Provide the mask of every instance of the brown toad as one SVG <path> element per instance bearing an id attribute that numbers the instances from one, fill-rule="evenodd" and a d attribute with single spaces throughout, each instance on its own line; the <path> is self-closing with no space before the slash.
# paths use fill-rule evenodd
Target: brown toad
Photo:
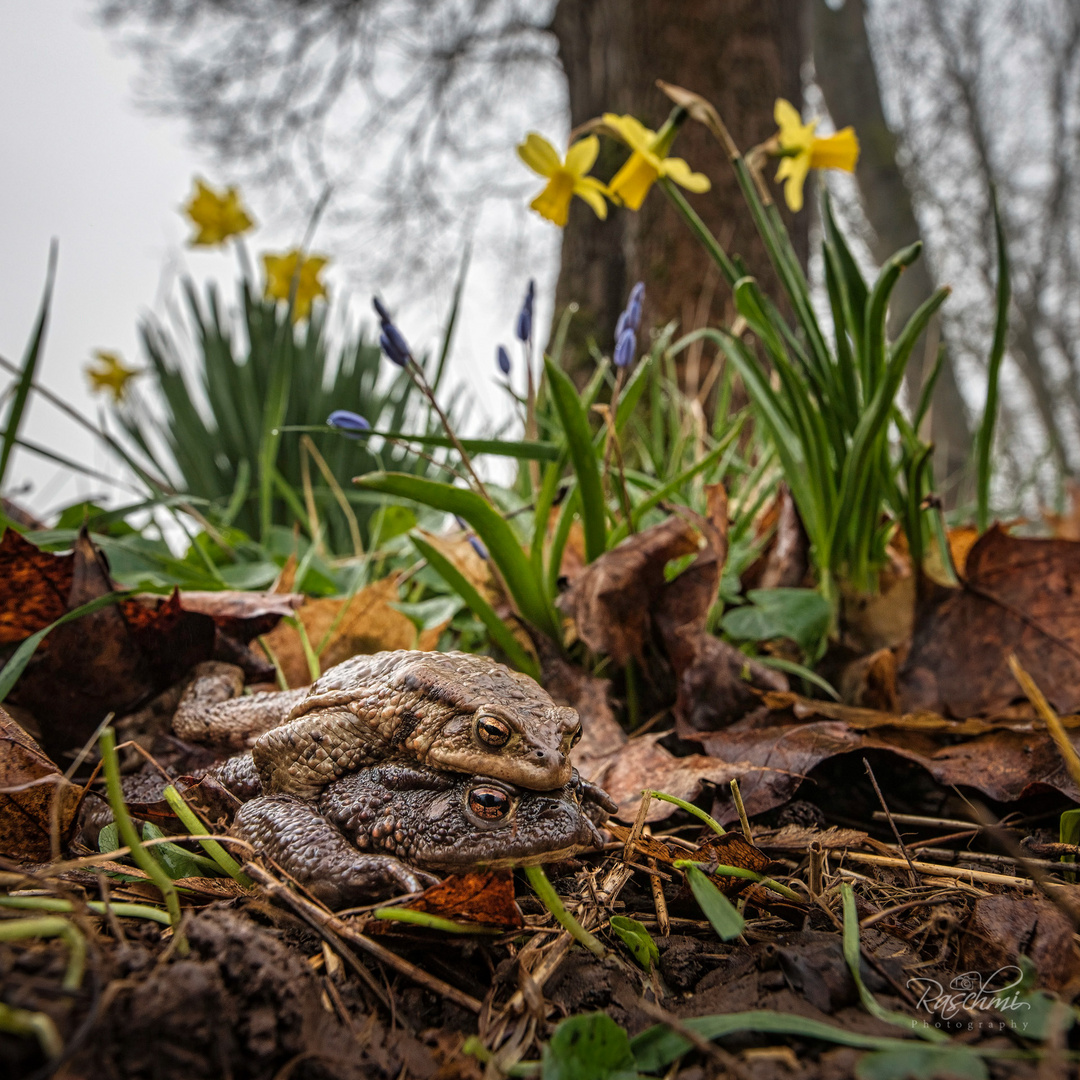
<path id="1" fill-rule="evenodd" d="M 239 697 L 240 679 L 196 680 L 183 697 L 174 719 L 174 731 L 182 738 L 238 748 L 249 747 L 264 791 L 312 799 L 332 780 L 359 768 L 387 761 L 410 762 L 443 770 L 485 776 L 527 789 L 555 790 L 570 782 L 570 751 L 582 732 L 576 710 L 557 705 L 535 681 L 489 658 L 457 652 L 396 651 L 354 657 L 326 671 L 309 688 Z"/>
<path id="2" fill-rule="evenodd" d="M 397 893 L 417 891 L 438 880 L 431 873 L 460 873 L 479 868 L 503 868 L 557 860 L 602 844 L 601 834 L 581 805 L 588 792 L 574 771 L 569 784 L 553 791 L 530 791 L 487 777 L 469 776 L 423 767 L 389 764 L 360 770 L 329 783 L 316 803 L 281 794 L 252 798 L 239 809 L 232 827 L 233 835 L 250 843 L 331 907 L 368 902 Z"/>

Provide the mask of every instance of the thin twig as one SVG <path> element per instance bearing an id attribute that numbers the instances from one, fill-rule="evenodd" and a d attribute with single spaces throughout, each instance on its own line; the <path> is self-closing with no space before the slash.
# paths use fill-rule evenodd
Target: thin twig
<path id="1" fill-rule="evenodd" d="M 895 823 L 868 760 L 864 756 L 863 764 L 877 795 L 900 850 L 908 864 L 911 887 L 917 887 L 919 883 L 911 857 Z"/>

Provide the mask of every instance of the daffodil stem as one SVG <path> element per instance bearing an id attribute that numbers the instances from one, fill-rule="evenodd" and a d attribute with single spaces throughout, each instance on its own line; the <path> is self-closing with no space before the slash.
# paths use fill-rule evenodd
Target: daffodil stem
<path id="1" fill-rule="evenodd" d="M 667 177 L 658 179 L 658 184 L 682 216 L 691 230 L 697 237 L 731 286 L 741 277 L 734 264 L 715 237 L 675 185 Z"/>

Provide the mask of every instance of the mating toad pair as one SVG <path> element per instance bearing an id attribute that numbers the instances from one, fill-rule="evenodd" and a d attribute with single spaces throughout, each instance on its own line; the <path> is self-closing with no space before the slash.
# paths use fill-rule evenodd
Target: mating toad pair
<path id="1" fill-rule="evenodd" d="M 427 871 L 446 872 L 549 861 L 600 844 L 595 819 L 616 808 L 602 790 L 579 778 L 568 757 L 582 730 L 575 710 L 557 705 L 533 680 L 485 657 L 466 654 L 402 651 L 355 657 L 329 670 L 308 688 L 238 697 L 242 677 L 216 675 L 197 678 L 182 698 L 172 725 L 182 739 L 247 750 L 212 770 L 212 775 L 244 801 L 232 829 L 334 907 L 404 891 L 414 891 L 435 880 Z"/>

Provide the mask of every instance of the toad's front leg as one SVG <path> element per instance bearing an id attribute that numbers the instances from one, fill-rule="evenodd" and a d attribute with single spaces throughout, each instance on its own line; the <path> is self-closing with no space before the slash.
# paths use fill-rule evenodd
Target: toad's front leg
<path id="1" fill-rule="evenodd" d="M 257 797 L 240 808 L 232 826 L 232 834 L 251 844 L 258 853 L 266 855 L 332 909 L 365 903 L 404 893 L 417 892 L 438 881 L 436 877 L 410 867 L 394 857 L 363 854 L 350 844 L 334 826 L 319 814 L 315 806 L 287 795 Z"/>
<path id="2" fill-rule="evenodd" d="M 261 734 L 285 721 L 296 704 L 308 694 L 307 688 L 242 696 L 244 683 L 243 671 L 236 666 L 213 662 L 197 665 L 194 679 L 184 692 L 173 719 L 173 730 L 178 737 L 187 741 L 235 749 L 249 748 Z"/>

